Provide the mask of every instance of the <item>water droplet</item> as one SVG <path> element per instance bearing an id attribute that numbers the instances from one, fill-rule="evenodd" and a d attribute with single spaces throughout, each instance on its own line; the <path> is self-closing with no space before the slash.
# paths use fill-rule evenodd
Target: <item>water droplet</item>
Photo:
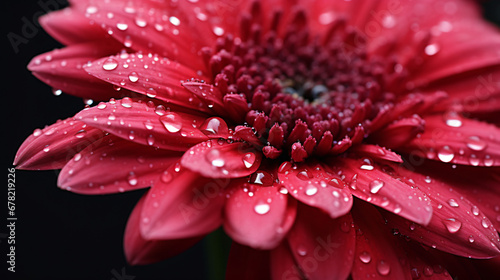
<path id="1" fill-rule="evenodd" d="M 206 159 L 210 162 L 212 166 L 217 167 L 223 167 L 225 164 L 225 160 L 222 158 L 219 150 L 214 148 L 209 151 L 208 151 L 206 155 Z"/>
<path id="2" fill-rule="evenodd" d="M 318 191 L 318 188 L 315 186 L 310 184 L 306 186 L 305 190 L 305 194 L 309 196 L 315 195 Z"/>
<path id="3" fill-rule="evenodd" d="M 222 27 L 216 26 L 214 26 L 213 29 L 213 33 L 218 36 L 220 36 L 224 35 L 225 31 Z"/>
<path id="4" fill-rule="evenodd" d="M 162 174 L 160 178 L 162 182 L 167 183 L 171 182 L 173 178 L 172 174 L 166 170 L 162 173 Z"/>
<path id="5" fill-rule="evenodd" d="M 389 274 L 390 272 L 390 268 L 389 264 L 382 260 L 378 262 L 377 267 L 377 271 L 380 275 L 385 276 Z"/>
<path id="6" fill-rule="evenodd" d="M 153 135 L 149 135 L 147 138 L 147 144 L 150 146 L 154 145 L 155 141 L 155 139 Z"/>
<path id="7" fill-rule="evenodd" d="M 446 219 L 442 221 L 445 226 L 450 233 L 455 233 L 459 231 L 462 225 L 463 224 L 459 221 L 453 218 L 449 218 L 451 219 Z"/>
<path id="8" fill-rule="evenodd" d="M 175 113 L 173 113 L 169 112 L 160 117 L 161 122 L 167 130 L 167 131 L 171 133 L 175 133 L 179 132 L 182 128 L 182 120 L 180 116 Z"/>
<path id="9" fill-rule="evenodd" d="M 278 169 L 278 173 L 284 173 L 288 171 L 292 168 L 292 163 L 288 161 L 283 162 L 281 165 L 280 165 Z"/>
<path id="10" fill-rule="evenodd" d="M 52 91 L 53 95 L 58 96 L 60 96 L 62 94 L 62 90 L 60 89 L 53 89 Z"/>
<path id="11" fill-rule="evenodd" d="M 127 178 L 128 183 L 130 186 L 134 186 L 137 185 L 138 182 L 137 177 L 132 171 L 129 176 Z"/>
<path id="12" fill-rule="evenodd" d="M 471 209 L 472 214 L 476 216 L 480 215 L 479 214 L 479 208 L 475 205 L 473 205 Z"/>
<path id="13" fill-rule="evenodd" d="M 481 151 L 485 149 L 487 145 L 488 144 L 477 136 L 472 136 L 466 139 L 466 143 L 467 147 L 473 150 L 477 151 Z"/>
<path id="14" fill-rule="evenodd" d="M 132 106 L 133 101 L 128 97 L 124 97 L 121 101 L 121 106 L 127 108 L 131 108 Z"/>
<path id="15" fill-rule="evenodd" d="M 81 160 L 82 156 L 80 153 L 78 153 L 74 155 L 73 160 L 76 162 L 80 160 Z"/>
<path id="16" fill-rule="evenodd" d="M 484 160 L 484 165 L 488 167 L 489 167 L 493 166 L 494 162 L 494 161 L 493 157 L 492 159 L 490 155 L 485 155 Z"/>
<path id="17" fill-rule="evenodd" d="M 89 14 L 94 14 L 98 12 L 98 8 L 94 6 L 89 6 L 88 8 L 87 6 L 86 13 Z"/>
<path id="18" fill-rule="evenodd" d="M 297 251 L 298 255 L 303 257 L 304 256 L 308 255 L 307 254 L 307 248 L 306 250 L 305 246 L 301 245 L 299 247 L 298 245 Z"/>
<path id="19" fill-rule="evenodd" d="M 45 152 L 49 152 L 50 150 L 49 146 L 47 144 L 43 150 Z"/>
<path id="20" fill-rule="evenodd" d="M 124 23 L 117 23 L 116 27 L 120 30 L 123 31 L 127 30 L 128 28 L 128 24 Z"/>
<path id="21" fill-rule="evenodd" d="M 365 251 L 361 253 L 359 257 L 360 261 L 366 264 L 370 263 L 372 258 L 371 259 L 371 255 L 367 252 Z"/>
<path id="22" fill-rule="evenodd" d="M 218 117 L 211 117 L 204 122 L 200 128 L 201 130 L 205 132 L 205 134 L 212 135 L 223 134 L 227 134 L 228 132 L 228 127 L 224 120 Z"/>
<path id="23" fill-rule="evenodd" d="M 473 236 L 471 234 L 468 239 L 470 243 L 473 243 L 475 240 Z"/>
<path id="24" fill-rule="evenodd" d="M 83 129 L 79 131 L 75 134 L 75 137 L 80 139 L 84 137 L 85 137 L 86 133 L 86 130 Z"/>
<path id="25" fill-rule="evenodd" d="M 180 21 L 177 17 L 171 16 L 169 19 L 169 21 L 172 25 L 177 26 L 179 26 L 181 22 Z"/>
<path id="26" fill-rule="evenodd" d="M 456 200 L 452 198 L 453 199 L 449 199 L 448 202 L 448 204 L 452 207 L 456 208 L 460 206 L 459 205 Z"/>
<path id="27" fill-rule="evenodd" d="M 449 112 L 444 115 L 445 122 L 448 126 L 457 128 L 462 126 L 462 120 L 458 113 L 454 112 Z"/>
<path id="28" fill-rule="evenodd" d="M 147 120 L 143 122 L 144 125 L 147 130 L 152 130 L 154 127 L 153 123 L 149 120 Z"/>
<path id="29" fill-rule="evenodd" d="M 42 134 L 42 130 L 40 129 L 35 129 L 33 132 L 33 136 L 35 136 L 36 137 L 41 135 Z"/>
<path id="30" fill-rule="evenodd" d="M 155 109 L 155 113 L 160 116 L 166 115 L 164 114 L 167 112 L 166 108 L 162 105 L 158 105 Z"/>
<path id="31" fill-rule="evenodd" d="M 443 162 L 447 163 L 452 161 L 454 157 L 454 153 L 449 146 L 444 146 L 438 153 L 438 158 Z"/>
<path id="32" fill-rule="evenodd" d="M 373 180 L 369 185 L 370 191 L 373 194 L 378 193 L 379 190 L 384 186 L 384 182 L 382 181 L 377 180 Z"/>
<path id="33" fill-rule="evenodd" d="M 306 181 L 314 177 L 305 169 L 297 173 L 296 177 L 302 180 Z"/>
<path id="34" fill-rule="evenodd" d="M 244 155 L 242 160 L 246 168 L 251 168 L 254 164 L 256 160 L 256 155 L 254 153 L 250 153 L 250 152 Z"/>
<path id="35" fill-rule="evenodd" d="M 137 73 L 135 72 L 131 72 L 128 76 L 128 77 L 131 82 L 137 82 L 139 79 L 139 77 Z"/>
<path id="36" fill-rule="evenodd" d="M 258 202 L 254 207 L 255 212 L 258 214 L 263 215 L 269 212 L 270 210 L 270 205 L 264 202 Z"/>
<path id="37" fill-rule="evenodd" d="M 140 27 L 144 27 L 147 26 L 147 20 L 141 17 L 136 17 L 135 20 L 135 24 Z"/>
<path id="38" fill-rule="evenodd" d="M 434 44 L 427 45 L 425 48 L 425 53 L 430 56 L 432 56 L 438 53 L 440 49 L 438 45 L 434 43 Z"/>
<path id="39" fill-rule="evenodd" d="M 490 225 L 489 221 L 485 218 L 481 221 L 481 224 L 485 229 L 489 227 Z"/>
<path id="40" fill-rule="evenodd" d="M 434 269 L 433 271 L 432 267 L 428 266 L 425 266 L 423 270 L 424 275 L 428 277 L 432 276 L 434 273 Z"/>
<path id="41" fill-rule="evenodd" d="M 103 62 L 102 67 L 104 70 L 109 71 L 116 69 L 118 65 L 118 63 L 115 59 L 111 58 L 109 58 Z"/>

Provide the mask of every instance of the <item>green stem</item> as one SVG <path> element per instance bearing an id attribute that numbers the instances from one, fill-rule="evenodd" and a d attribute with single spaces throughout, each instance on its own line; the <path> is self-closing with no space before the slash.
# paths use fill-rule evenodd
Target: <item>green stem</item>
<path id="1" fill-rule="evenodd" d="M 231 239 L 226 235 L 222 228 L 220 228 L 210 234 L 204 239 L 206 255 L 208 266 L 208 279 L 213 280 L 220 280 L 225 278 L 225 272 L 231 243 Z"/>

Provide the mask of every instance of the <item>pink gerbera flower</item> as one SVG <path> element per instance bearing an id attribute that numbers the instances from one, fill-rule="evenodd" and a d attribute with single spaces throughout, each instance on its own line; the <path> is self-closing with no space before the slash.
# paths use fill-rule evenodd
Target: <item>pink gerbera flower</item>
<path id="1" fill-rule="evenodd" d="M 85 99 L 90 105 L 73 117 L 35 131 L 21 146 L 14 162 L 21 169 L 62 169 L 57 183 L 61 188 L 83 194 L 108 194 L 150 187 L 131 214 L 124 237 L 125 253 L 130 264 L 149 264 L 183 251 L 220 226 L 233 240 L 227 271 L 227 279 L 339 279 L 392 278 L 474 279 L 479 274 L 470 258 L 486 259 L 498 269 L 500 250 L 500 139 L 500 115 L 500 34 L 498 29 L 482 21 L 476 4 L 467 0 L 375 1 L 206 1 L 91 0 L 72 2 L 69 8 L 46 15 L 40 20 L 43 28 L 67 47 L 35 57 L 28 67 L 37 77 L 56 89 Z"/>

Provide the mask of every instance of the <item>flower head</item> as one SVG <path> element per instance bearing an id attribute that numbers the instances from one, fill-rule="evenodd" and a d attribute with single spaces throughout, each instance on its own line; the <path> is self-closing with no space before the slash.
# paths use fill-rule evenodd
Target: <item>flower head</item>
<path id="1" fill-rule="evenodd" d="M 93 102 L 75 116 L 34 132 L 21 146 L 14 162 L 22 169 L 62 169 L 58 181 L 59 187 L 81 194 L 106 194 L 150 187 L 131 214 L 125 235 L 125 252 L 132 265 L 156 262 L 186 249 L 220 226 L 234 240 L 227 275 L 239 280 L 242 272 L 252 279 L 347 279 L 364 279 L 366 275 L 396 279 L 457 275 L 475 276 L 472 271 L 463 271 L 455 264 L 465 262 L 457 256 L 482 259 L 500 256 L 500 209 L 500 130 L 497 126 L 500 107 L 500 32 L 480 19 L 478 8 L 470 1 L 258 1 L 134 1 L 72 1 L 69 8 L 46 15 L 40 22 L 47 31 L 67 47 L 34 58 L 29 67 L 37 77 L 55 88 Z M 248 262 L 238 262 L 244 255 Z"/>

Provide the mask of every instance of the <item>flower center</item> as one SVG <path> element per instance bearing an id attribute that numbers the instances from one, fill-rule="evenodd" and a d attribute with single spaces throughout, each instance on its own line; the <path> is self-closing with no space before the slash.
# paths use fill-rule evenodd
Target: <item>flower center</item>
<path id="1" fill-rule="evenodd" d="M 212 77 L 214 86 L 227 98 L 238 99 L 246 104 L 235 117 L 236 123 L 235 138 L 240 138 L 261 146 L 266 157 L 271 158 L 286 156 L 297 162 L 302 161 L 311 155 L 339 154 L 348 149 L 351 145 L 360 143 L 369 132 L 370 120 L 374 119 L 383 107 L 394 102 L 394 95 L 384 91 L 384 84 L 388 67 L 383 61 L 368 57 L 363 36 L 353 28 L 346 26 L 344 20 L 333 21 L 321 37 L 314 34 L 307 28 L 305 11 L 298 10 L 284 29 L 280 27 L 280 12 L 275 12 L 271 26 L 264 26 L 255 20 L 253 16 L 243 16 L 241 20 L 241 38 L 236 38 L 230 35 L 220 38 L 214 48 L 203 48 L 202 52 Z M 248 130 L 249 126 L 260 141 L 249 139 Z"/>

